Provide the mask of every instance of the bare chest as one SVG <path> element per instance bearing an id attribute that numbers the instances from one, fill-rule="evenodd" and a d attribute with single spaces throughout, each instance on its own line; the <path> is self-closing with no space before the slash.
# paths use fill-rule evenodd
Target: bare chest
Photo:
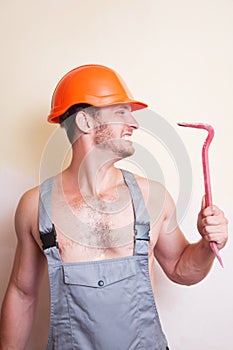
<path id="1" fill-rule="evenodd" d="M 97 260 L 108 259 L 133 255 L 134 247 L 134 227 L 135 215 L 130 194 L 127 188 L 123 187 L 123 191 L 119 190 L 117 198 L 114 194 L 109 193 L 103 198 L 83 197 L 78 193 L 67 195 L 58 190 L 54 190 L 52 196 L 52 219 L 56 229 L 61 257 L 64 262 L 73 262 Z M 151 225 L 150 239 L 150 253 L 153 252 L 159 233 L 159 220 L 156 225 Z"/>
<path id="2" fill-rule="evenodd" d="M 134 214 L 129 196 L 117 201 L 108 201 L 101 199 L 85 198 L 85 202 L 78 197 L 73 196 L 69 201 L 65 201 L 59 196 L 54 196 L 53 201 L 53 221 L 55 225 L 61 254 L 64 261 L 83 261 L 104 259 L 122 256 L 127 256 L 132 255 L 133 251 L 134 233 Z"/>

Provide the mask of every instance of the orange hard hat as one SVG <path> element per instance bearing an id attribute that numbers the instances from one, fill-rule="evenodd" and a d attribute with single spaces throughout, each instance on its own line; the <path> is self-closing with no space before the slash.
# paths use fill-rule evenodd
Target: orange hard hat
<path id="1" fill-rule="evenodd" d="M 76 68 L 67 73 L 60 81 L 54 91 L 51 104 L 51 110 L 47 120 L 52 123 L 60 123 L 60 116 L 64 114 L 71 106 L 78 104 L 86 104 L 98 107 L 102 107 L 120 103 L 130 103 L 132 111 L 148 107 L 146 104 L 135 100 L 120 76 L 113 70 L 105 66 L 94 64 L 90 64 L 88 65 L 84 65 Z"/>

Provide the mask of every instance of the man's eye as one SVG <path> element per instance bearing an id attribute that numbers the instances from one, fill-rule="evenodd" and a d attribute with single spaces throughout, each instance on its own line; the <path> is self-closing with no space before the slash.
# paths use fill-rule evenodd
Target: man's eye
<path id="1" fill-rule="evenodd" d="M 116 112 L 119 114 L 124 115 L 126 111 L 124 110 L 120 110 Z"/>

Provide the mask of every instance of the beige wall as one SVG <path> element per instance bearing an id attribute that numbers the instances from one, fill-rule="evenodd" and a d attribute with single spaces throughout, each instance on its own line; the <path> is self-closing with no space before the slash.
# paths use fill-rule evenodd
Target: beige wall
<path id="1" fill-rule="evenodd" d="M 181 225 L 190 240 L 198 239 L 195 224 L 203 189 L 199 155 L 204 135 L 176 128 L 176 122 L 180 120 L 201 121 L 215 125 L 216 136 L 211 149 L 211 165 L 213 189 L 215 202 L 224 209 L 231 221 L 233 188 L 232 184 L 233 76 L 233 0 L 162 1 L 158 0 L 86 0 L 43 0 L 39 1 L 25 0 L 7 0 L 0 3 L 1 63 L 0 67 L 1 85 L 1 167 L 0 171 L 1 197 L 0 296 L 2 300 L 10 272 L 16 242 L 13 225 L 15 208 L 22 193 L 39 182 L 41 163 L 45 156 L 46 146 L 53 134 L 56 127 L 46 124 L 45 119 L 48 112 L 52 91 L 61 76 L 75 66 L 86 63 L 99 63 L 111 66 L 121 73 L 136 97 L 149 103 L 149 107 L 165 118 L 178 133 L 185 143 L 193 166 L 193 191 L 189 208 Z M 231 349 L 233 342 L 232 326 L 233 322 L 232 241 L 231 236 L 228 245 L 222 253 L 225 264 L 223 271 L 216 262 L 208 278 L 197 286 L 189 287 L 177 286 L 168 281 L 157 267 L 158 301 L 162 322 L 173 350 Z M 47 318 L 46 311 L 48 307 L 46 283 L 43 283 L 40 302 L 32 336 L 27 350 L 42 350 L 46 337 Z M 51 163 L 43 175 L 55 173 L 60 166 L 58 158 L 67 141 L 62 138 L 52 150 Z M 177 189 L 174 185 L 174 174 L 170 170 L 166 175 L 166 182 L 173 196 L 177 197 Z"/>

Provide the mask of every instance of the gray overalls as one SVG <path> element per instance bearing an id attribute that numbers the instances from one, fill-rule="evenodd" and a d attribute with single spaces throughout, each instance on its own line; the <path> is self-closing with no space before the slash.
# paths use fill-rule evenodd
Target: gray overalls
<path id="1" fill-rule="evenodd" d="M 52 194 L 53 178 L 46 180 L 40 187 L 39 223 L 41 238 L 45 255 L 48 261 L 51 303 L 50 310 L 50 329 L 47 350 L 167 350 L 167 342 L 162 330 L 154 299 L 149 275 L 148 262 L 149 234 L 149 218 L 141 192 L 133 174 L 122 170 L 125 181 L 130 191 L 133 205 L 135 219 L 134 223 L 135 235 L 134 256 L 97 261 L 73 263 L 63 263 L 61 258 L 56 240 L 56 233 L 51 219 L 52 209 Z"/>

